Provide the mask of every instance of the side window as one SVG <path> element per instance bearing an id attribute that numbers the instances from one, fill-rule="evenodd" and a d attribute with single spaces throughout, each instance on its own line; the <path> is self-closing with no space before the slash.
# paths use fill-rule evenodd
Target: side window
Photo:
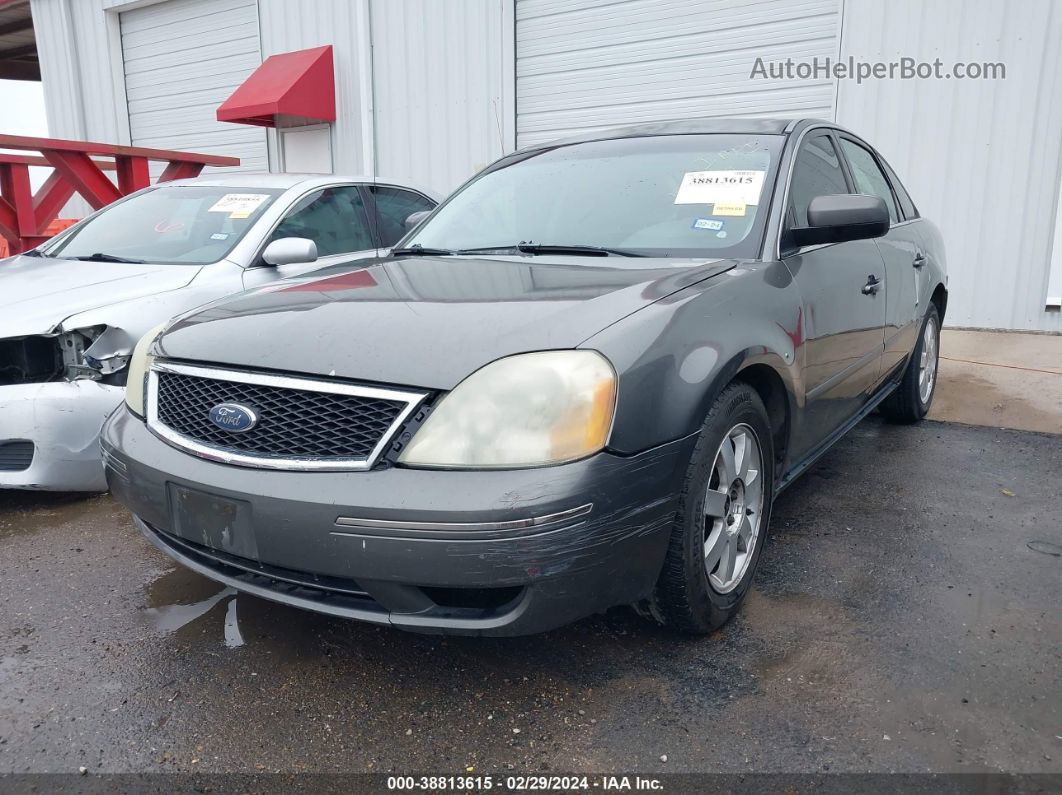
<path id="1" fill-rule="evenodd" d="M 896 223 L 898 219 L 898 213 L 895 199 L 890 188 L 888 181 L 871 152 L 855 142 L 842 138 L 840 143 L 851 168 L 858 193 L 881 197 L 888 207 L 891 222 Z"/>
<path id="2" fill-rule="evenodd" d="M 892 185 L 895 193 L 899 201 L 905 219 L 908 220 L 920 217 L 918 211 L 908 193 L 889 164 L 883 160 L 880 160 Z"/>
<path id="3" fill-rule="evenodd" d="M 408 216 L 417 212 L 434 209 L 437 203 L 417 193 L 402 189 L 374 186 L 370 188 L 375 200 L 377 221 L 381 247 L 390 247 L 406 234 L 405 221 Z"/>
<path id="4" fill-rule="evenodd" d="M 802 143 L 796 159 L 789 194 L 789 212 L 792 225 L 797 228 L 808 226 L 807 210 L 811 200 L 818 196 L 825 195 L 847 194 L 849 191 L 835 146 L 829 136 L 820 134 L 806 140 Z"/>
<path id="5" fill-rule="evenodd" d="M 311 239 L 316 243 L 319 257 L 342 254 L 374 248 L 361 192 L 354 185 L 324 189 L 306 196 L 293 207 L 271 235 L 270 241 L 286 237 L 299 237 Z"/>

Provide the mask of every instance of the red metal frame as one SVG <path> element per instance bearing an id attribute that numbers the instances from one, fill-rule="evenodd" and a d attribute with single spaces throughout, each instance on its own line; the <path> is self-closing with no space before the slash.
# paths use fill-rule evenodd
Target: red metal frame
<path id="1" fill-rule="evenodd" d="M 47 238 L 45 230 L 75 193 L 83 197 L 93 209 L 99 209 L 124 196 L 150 185 L 148 162 L 152 160 L 168 162 L 157 182 L 197 176 L 205 166 L 237 166 L 241 161 L 237 158 L 176 151 L 0 134 L 0 149 L 39 151 L 39 157 L 0 152 L 0 236 L 9 241 L 11 253 L 18 253 L 38 245 Z M 51 166 L 55 170 L 34 195 L 30 186 L 29 166 Z M 106 175 L 104 171 L 116 171 L 116 184 Z M 98 161 L 91 156 L 112 158 Z"/>

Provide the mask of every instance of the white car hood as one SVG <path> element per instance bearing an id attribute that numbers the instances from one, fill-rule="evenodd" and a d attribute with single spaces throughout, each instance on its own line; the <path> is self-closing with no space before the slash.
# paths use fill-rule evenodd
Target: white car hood
<path id="1" fill-rule="evenodd" d="M 0 262 L 0 338 L 15 337 L 49 333 L 72 315 L 129 300 L 180 288 L 189 284 L 202 269 L 197 266 L 90 262 L 39 257 L 17 256 Z"/>

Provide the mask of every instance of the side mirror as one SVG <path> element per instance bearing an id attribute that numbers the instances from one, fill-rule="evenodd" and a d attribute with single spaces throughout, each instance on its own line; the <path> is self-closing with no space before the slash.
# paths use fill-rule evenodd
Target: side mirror
<path id="1" fill-rule="evenodd" d="M 432 210 L 426 210 L 424 211 L 419 211 L 411 214 L 404 220 L 405 228 L 407 232 L 411 231 L 419 225 L 427 216 L 431 214 Z"/>
<path id="2" fill-rule="evenodd" d="M 316 261 L 318 257 L 317 247 L 314 241 L 306 238 L 292 237 L 276 239 L 268 244 L 262 254 L 262 260 L 268 264 L 276 266 L 289 264 L 308 263 Z"/>
<path id="3" fill-rule="evenodd" d="M 808 209 L 809 227 L 791 229 L 789 233 L 791 244 L 799 247 L 804 246 L 876 238 L 885 235 L 890 227 L 888 208 L 880 197 L 856 194 L 816 196 L 810 203 Z"/>

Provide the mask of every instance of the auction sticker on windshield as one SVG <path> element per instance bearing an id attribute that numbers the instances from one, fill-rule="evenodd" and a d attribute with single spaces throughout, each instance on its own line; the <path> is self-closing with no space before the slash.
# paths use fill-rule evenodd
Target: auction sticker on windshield
<path id="1" fill-rule="evenodd" d="M 757 205 L 766 172 L 757 170 L 710 170 L 685 173 L 674 200 L 674 204 L 711 204 L 722 203 L 738 205 Z"/>
<path id="2" fill-rule="evenodd" d="M 264 202 L 271 197 L 267 194 L 235 193 L 228 193 L 223 196 L 209 208 L 209 212 L 219 212 L 228 213 L 231 218 L 247 218 Z"/>

